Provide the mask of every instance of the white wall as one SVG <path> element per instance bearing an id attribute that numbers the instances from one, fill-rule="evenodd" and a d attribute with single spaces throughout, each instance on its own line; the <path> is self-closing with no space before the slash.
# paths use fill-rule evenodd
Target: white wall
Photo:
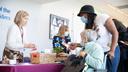
<path id="1" fill-rule="evenodd" d="M 79 18 L 77 17 L 77 13 L 78 13 L 81 6 L 83 6 L 83 2 L 81 2 L 77 0 L 67 0 L 69 1 L 65 0 L 66 1 L 58 1 L 46 4 L 43 4 L 41 7 L 43 18 L 44 19 L 46 20 L 42 21 L 42 22 L 46 24 L 47 28 L 49 27 L 49 16 L 50 14 L 54 14 L 58 16 L 64 17 L 68 19 L 69 19 L 70 23 L 69 24 L 70 31 L 71 33 L 72 41 L 80 42 L 79 41 L 80 35 L 79 34 L 82 28 L 81 26 L 83 26 L 83 24 L 80 24 L 81 22 Z M 51 43 L 51 41 L 49 40 L 50 45 Z M 48 33 L 47 34 L 48 36 Z"/>
<path id="2" fill-rule="evenodd" d="M 63 1 L 64 0 L 45 4 L 40 4 L 32 2 L 27 1 L 7 0 L 3 0 L 0 2 L 0 6 L 4 6 L 11 10 L 11 12 L 9 16 L 11 17 L 10 24 L 14 23 L 13 22 L 13 19 L 15 15 L 18 10 L 25 10 L 30 14 L 30 18 L 27 26 L 28 40 L 29 41 L 36 43 L 39 49 L 52 48 L 52 40 L 49 39 L 49 18 L 50 14 L 53 14 L 67 18 L 70 20 L 70 24 L 69 24 L 72 35 L 72 40 L 78 42 L 80 41 L 78 39 L 80 38 L 79 34 L 82 29 L 82 25 L 79 18 L 77 17 L 77 13 L 78 13 L 80 8 L 83 4 L 83 2 L 81 2 L 78 0 L 71 0 L 65 1 L 67 0 Z M 1 18 L 2 22 L 3 20 Z M 1 21 L 0 22 L 1 24 Z"/>

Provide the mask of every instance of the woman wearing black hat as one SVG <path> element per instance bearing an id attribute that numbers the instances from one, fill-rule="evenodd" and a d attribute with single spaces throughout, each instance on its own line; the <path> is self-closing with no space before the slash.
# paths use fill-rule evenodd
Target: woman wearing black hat
<path id="1" fill-rule="evenodd" d="M 85 30 L 88 29 L 92 29 L 96 31 L 99 35 L 99 36 L 96 42 L 100 44 L 102 47 L 104 51 L 104 53 L 108 53 L 109 55 L 110 60 L 112 64 L 111 67 L 112 65 L 111 69 L 109 66 L 108 71 L 109 72 L 117 72 L 118 65 L 120 56 L 120 52 L 119 47 L 117 43 L 118 39 L 118 32 L 111 17 L 106 14 L 97 15 L 94 10 L 93 6 L 89 5 L 84 5 L 80 10 L 80 12 L 78 14 L 79 17 L 81 17 L 82 22 L 85 23 Z M 77 48 L 75 47 L 79 45 L 76 45 L 74 43 L 74 47 L 72 44 L 72 48 Z"/>

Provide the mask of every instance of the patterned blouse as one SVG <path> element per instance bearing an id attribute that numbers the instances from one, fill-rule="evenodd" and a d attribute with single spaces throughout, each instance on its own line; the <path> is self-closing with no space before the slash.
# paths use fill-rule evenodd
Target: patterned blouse
<path id="1" fill-rule="evenodd" d="M 65 53 L 66 53 L 70 52 L 66 49 L 66 45 L 65 47 L 62 43 L 66 43 L 67 44 L 69 42 L 71 42 L 71 39 L 69 35 L 68 36 L 62 37 L 58 36 L 54 36 L 53 39 L 53 43 L 52 41 L 53 47 L 54 48 L 58 47 L 62 48 Z"/>

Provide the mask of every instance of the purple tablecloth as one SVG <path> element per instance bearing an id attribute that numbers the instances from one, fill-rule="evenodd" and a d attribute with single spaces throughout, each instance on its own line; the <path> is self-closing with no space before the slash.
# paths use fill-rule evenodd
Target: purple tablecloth
<path id="1" fill-rule="evenodd" d="M 0 72 L 60 72 L 64 66 L 65 65 L 59 64 L 34 64 L 30 65 L 9 65 L 3 66 L 5 65 L 2 66 L 1 64 L 0 68 Z"/>

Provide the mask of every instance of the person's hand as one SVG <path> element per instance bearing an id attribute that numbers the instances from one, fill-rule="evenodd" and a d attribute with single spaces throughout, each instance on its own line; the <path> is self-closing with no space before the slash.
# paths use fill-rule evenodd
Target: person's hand
<path id="1" fill-rule="evenodd" d="M 62 45 L 64 45 L 68 50 L 69 46 L 69 45 L 65 43 L 62 43 Z"/>
<path id="2" fill-rule="evenodd" d="M 37 48 L 32 48 L 32 51 L 37 50 Z"/>
<path id="3" fill-rule="evenodd" d="M 28 44 L 29 48 L 36 48 L 36 45 L 31 43 Z"/>
<path id="4" fill-rule="evenodd" d="M 73 50 L 76 49 L 77 45 L 77 43 L 72 43 L 70 44 L 69 45 L 69 49 Z"/>
<path id="5" fill-rule="evenodd" d="M 114 51 L 109 51 L 108 54 L 110 59 L 112 60 L 114 57 Z"/>
<path id="6" fill-rule="evenodd" d="M 80 51 L 80 52 L 79 56 L 82 57 L 86 56 L 84 55 L 86 54 L 88 54 L 84 51 Z"/>
<path id="7" fill-rule="evenodd" d="M 36 48 L 36 45 L 31 43 L 27 43 L 29 44 L 25 44 L 24 47 L 27 48 Z"/>

